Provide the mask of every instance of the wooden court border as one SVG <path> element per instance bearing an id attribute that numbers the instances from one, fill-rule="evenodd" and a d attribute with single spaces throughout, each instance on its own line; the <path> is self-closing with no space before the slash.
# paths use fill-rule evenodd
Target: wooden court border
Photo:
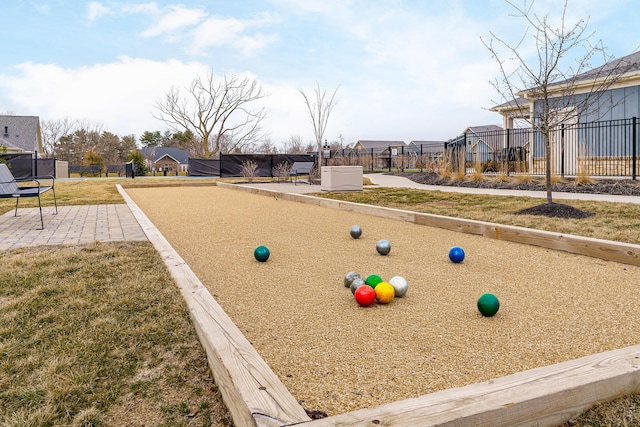
<path id="1" fill-rule="evenodd" d="M 481 383 L 450 389 L 396 402 L 313 421 L 215 300 L 186 263 L 123 189 L 117 184 L 118 190 L 170 271 L 188 305 L 191 318 L 208 359 L 208 363 L 235 425 L 264 427 L 283 426 L 327 427 L 332 426 L 478 426 L 556 426 L 581 413 L 598 402 L 610 400 L 627 394 L 640 392 L 640 345 L 624 348 L 518 373 Z M 288 200 L 372 215 L 502 240 L 535 245 L 640 266 L 640 246 L 489 223 L 413 212 L 275 191 L 219 182 L 217 186 Z"/>

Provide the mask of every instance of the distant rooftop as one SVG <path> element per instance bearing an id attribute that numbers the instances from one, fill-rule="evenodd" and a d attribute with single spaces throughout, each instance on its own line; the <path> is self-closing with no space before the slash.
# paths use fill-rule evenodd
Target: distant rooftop
<path id="1" fill-rule="evenodd" d="M 32 152 L 37 150 L 41 151 L 41 137 L 40 132 L 39 117 L 34 116 L 0 115 L 0 137 L 11 145 L 25 151 Z"/>

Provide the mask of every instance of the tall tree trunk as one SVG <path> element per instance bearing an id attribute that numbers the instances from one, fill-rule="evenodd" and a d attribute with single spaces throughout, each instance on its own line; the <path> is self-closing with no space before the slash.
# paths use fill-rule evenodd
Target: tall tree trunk
<path id="1" fill-rule="evenodd" d="M 552 203 L 552 194 L 551 171 L 551 147 L 549 137 L 549 132 L 545 132 L 545 152 L 546 150 L 545 159 L 545 167 L 546 171 L 545 182 L 547 203 Z"/>

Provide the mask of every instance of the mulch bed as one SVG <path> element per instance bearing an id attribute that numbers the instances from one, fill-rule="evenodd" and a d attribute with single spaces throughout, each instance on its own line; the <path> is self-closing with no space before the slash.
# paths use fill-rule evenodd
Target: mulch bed
<path id="1" fill-rule="evenodd" d="M 530 181 L 517 181 L 515 178 L 508 181 L 500 181 L 492 179 L 478 180 L 459 180 L 444 178 L 436 173 L 391 173 L 390 175 L 402 176 L 420 184 L 480 188 L 491 188 L 536 191 L 545 191 L 546 187 L 544 183 L 544 178 L 535 178 Z M 567 177 L 562 183 L 552 183 L 552 192 L 565 192 L 595 194 L 605 194 L 635 196 L 640 196 L 640 183 L 631 179 L 594 179 L 592 184 L 576 184 L 575 180 Z"/>
<path id="2" fill-rule="evenodd" d="M 558 218 L 562 218 L 581 219 L 590 217 L 596 214 L 584 211 L 565 204 L 555 203 L 544 203 L 528 208 L 513 213 L 516 215 L 534 215 Z"/>

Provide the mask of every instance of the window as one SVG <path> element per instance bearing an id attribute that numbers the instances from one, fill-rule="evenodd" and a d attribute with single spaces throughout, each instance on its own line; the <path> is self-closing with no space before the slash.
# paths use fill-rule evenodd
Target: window
<path id="1" fill-rule="evenodd" d="M 8 126 L 4 126 L 4 136 L 8 136 Z"/>

